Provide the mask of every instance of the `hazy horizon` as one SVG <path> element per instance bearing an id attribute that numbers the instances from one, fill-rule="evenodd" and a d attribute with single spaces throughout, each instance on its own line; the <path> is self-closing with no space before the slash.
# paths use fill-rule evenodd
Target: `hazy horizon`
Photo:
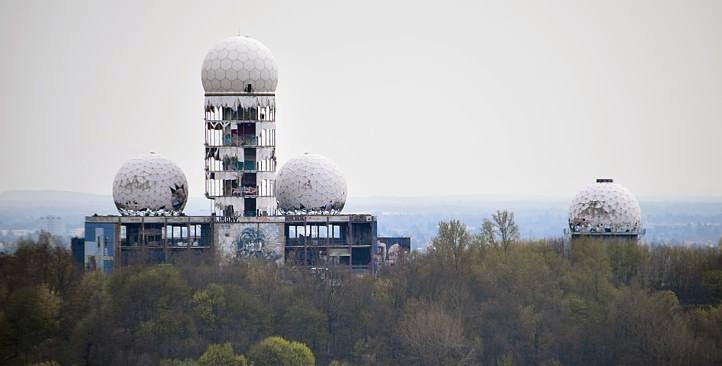
<path id="1" fill-rule="evenodd" d="M 478 194 L 459 194 L 437 195 L 425 194 L 411 195 L 353 195 L 349 196 L 348 200 L 359 199 L 367 200 L 380 199 L 399 200 L 422 199 L 434 199 L 438 200 L 464 198 L 471 198 L 488 200 L 488 202 L 499 201 L 571 201 L 575 192 L 565 195 L 520 195 L 507 194 L 505 195 L 476 193 Z M 657 201 L 664 202 L 687 201 L 692 202 L 700 200 L 707 202 L 722 201 L 722 196 L 708 195 L 702 195 L 700 196 L 637 196 L 636 198 L 641 201 Z M 100 197 L 109 197 L 112 201 L 112 192 L 101 192 L 99 193 L 76 191 L 45 189 L 12 189 L 10 190 L 0 191 L 0 200 L 3 200 L 3 195 L 19 193 L 25 194 L 42 193 L 64 193 L 71 194 L 92 195 Z M 202 199 L 208 199 L 203 195 L 190 195 L 189 199 L 197 200 Z"/>
<path id="2" fill-rule="evenodd" d="M 335 161 L 346 174 L 350 197 L 406 197 L 458 195 L 571 197 L 581 187 L 599 177 L 612 177 L 640 197 L 722 197 L 722 152 L 717 141 L 722 134 L 722 46 L 721 1 L 608 1 L 595 3 L 514 1 L 432 3 L 367 1 L 362 3 L 310 2 L 154 2 L 132 1 L 119 3 L 6 1 L 0 4 L 0 43 L 5 51 L 0 61 L 2 125 L 6 132 L 0 136 L 2 178 L 0 191 L 23 189 L 58 190 L 110 194 L 115 172 L 126 159 L 154 150 L 179 164 L 188 178 L 191 197 L 203 196 L 203 92 L 199 74 L 206 51 L 218 40 L 239 33 L 257 38 L 271 49 L 279 65 L 278 110 L 278 164 L 304 152 L 317 152 Z"/>

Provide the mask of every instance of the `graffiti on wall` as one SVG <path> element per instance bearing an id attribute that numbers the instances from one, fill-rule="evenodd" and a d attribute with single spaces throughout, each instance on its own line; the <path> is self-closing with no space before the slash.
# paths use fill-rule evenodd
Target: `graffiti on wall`
<path id="1" fill-rule="evenodd" d="M 281 258 L 281 255 L 274 249 L 267 246 L 265 235 L 263 231 L 252 227 L 247 227 L 241 231 L 240 235 L 237 241 L 237 251 L 236 255 L 238 259 L 255 258 L 271 261 L 275 261 Z"/>
<path id="2" fill-rule="evenodd" d="M 229 223 L 225 224 L 217 224 L 215 227 L 219 253 L 224 261 L 230 261 L 243 260 L 254 258 L 272 261 L 279 263 L 283 263 L 284 247 L 283 224 L 273 223 Z"/>
<path id="3" fill-rule="evenodd" d="M 170 187 L 171 195 L 171 204 L 174 210 L 182 210 L 187 200 L 187 194 L 184 183 L 180 185 L 176 184 L 173 184 L 175 185 Z"/>

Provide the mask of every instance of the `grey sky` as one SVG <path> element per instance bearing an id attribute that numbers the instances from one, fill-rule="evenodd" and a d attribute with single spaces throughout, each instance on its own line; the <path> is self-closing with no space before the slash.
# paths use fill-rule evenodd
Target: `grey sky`
<path id="1" fill-rule="evenodd" d="M 109 194 L 116 169 L 128 158 L 153 150 L 178 163 L 188 176 L 191 196 L 203 195 L 203 143 L 201 64 L 206 52 L 217 40 L 239 33 L 259 39 L 273 51 L 279 66 L 278 163 L 306 151 L 331 157 L 345 172 L 351 196 L 454 194 L 568 196 L 598 176 L 611 176 L 641 196 L 722 196 L 722 1 L 407 1 L 229 1 L 225 2 L 145 1 L 20 1 L 0 2 L 0 105 L 3 131 L 0 135 L 0 189 L 55 189 Z"/>

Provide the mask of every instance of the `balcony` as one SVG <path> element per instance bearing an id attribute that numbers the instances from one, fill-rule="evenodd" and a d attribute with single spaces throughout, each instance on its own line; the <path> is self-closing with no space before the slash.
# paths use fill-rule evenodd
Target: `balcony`
<path id="1" fill-rule="evenodd" d="M 258 188 L 254 186 L 244 186 L 243 188 L 242 186 L 242 191 L 241 193 L 243 197 L 256 197 L 258 194 Z"/>
<path id="2" fill-rule="evenodd" d="M 209 171 L 237 171 L 252 172 L 257 170 L 256 162 L 250 160 L 244 161 L 240 161 L 234 158 L 226 158 L 221 161 L 221 167 L 216 167 L 216 169 L 208 168 Z M 215 170 L 219 168 L 221 170 Z"/>
<path id="3" fill-rule="evenodd" d="M 225 134 L 223 140 L 223 146 L 248 147 L 253 147 L 258 146 L 258 136 L 254 135 L 235 135 Z"/>

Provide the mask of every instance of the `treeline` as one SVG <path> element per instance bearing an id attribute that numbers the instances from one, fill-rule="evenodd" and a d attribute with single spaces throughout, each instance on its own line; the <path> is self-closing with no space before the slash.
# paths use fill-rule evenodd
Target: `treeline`
<path id="1" fill-rule="evenodd" d="M 569 246 L 560 241 L 521 242 L 516 239 L 513 217 L 499 217 L 482 225 L 482 233 L 472 233 L 458 221 L 443 223 L 427 254 L 411 254 L 374 276 L 361 276 L 343 271 L 318 272 L 257 262 L 218 266 L 210 260 L 172 265 L 127 268 L 108 275 L 80 272 L 67 251 L 50 246 L 45 239 L 22 243 L 15 254 L 0 256 L 0 364 L 16 365 L 49 362 L 65 365 L 230 365 L 257 364 L 381 365 L 404 364 L 431 365 L 625 365 L 722 364 L 722 255 L 719 248 L 649 247 L 626 242 L 578 241 Z"/>

